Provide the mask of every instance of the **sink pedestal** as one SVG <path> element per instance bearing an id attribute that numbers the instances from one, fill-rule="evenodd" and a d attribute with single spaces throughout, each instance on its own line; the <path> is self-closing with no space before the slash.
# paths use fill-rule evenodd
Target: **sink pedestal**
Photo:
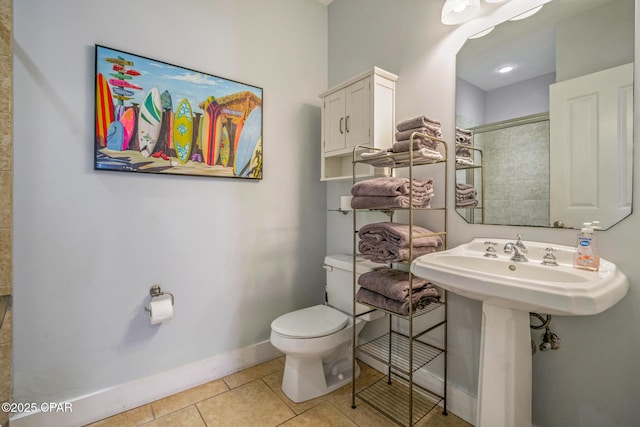
<path id="1" fill-rule="evenodd" d="M 532 357 L 529 312 L 495 306 L 485 301 L 483 307 L 477 416 L 477 427 L 531 426 L 532 419 Z"/>

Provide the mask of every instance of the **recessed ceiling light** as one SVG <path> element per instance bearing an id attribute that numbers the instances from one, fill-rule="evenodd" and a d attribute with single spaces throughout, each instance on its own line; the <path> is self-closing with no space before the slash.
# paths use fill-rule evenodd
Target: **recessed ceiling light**
<path id="1" fill-rule="evenodd" d="M 508 73 L 514 69 L 514 66 L 508 65 L 509 66 L 504 66 L 498 69 L 498 73 L 499 73 L 503 74 Z"/>

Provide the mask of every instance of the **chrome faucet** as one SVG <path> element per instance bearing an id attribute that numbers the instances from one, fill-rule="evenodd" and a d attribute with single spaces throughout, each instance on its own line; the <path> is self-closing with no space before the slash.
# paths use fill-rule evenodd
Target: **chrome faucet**
<path id="1" fill-rule="evenodd" d="M 516 262 L 527 262 L 528 260 L 526 257 L 527 249 L 521 239 L 521 235 L 519 233 L 517 236 L 517 241 L 514 243 L 507 243 L 504 247 L 504 252 L 510 255 L 513 251 L 513 255 L 510 260 Z"/>

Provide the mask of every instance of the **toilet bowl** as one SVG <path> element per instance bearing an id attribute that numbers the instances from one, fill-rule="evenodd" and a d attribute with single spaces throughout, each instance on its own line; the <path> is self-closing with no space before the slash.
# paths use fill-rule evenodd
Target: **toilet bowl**
<path id="1" fill-rule="evenodd" d="M 271 345 L 286 355 L 282 386 L 283 393 L 294 402 L 302 402 L 328 393 L 348 383 L 359 375 L 359 366 L 355 365 L 356 371 L 352 373 L 352 343 L 354 322 L 352 314 L 353 308 L 353 259 L 351 255 L 328 256 L 325 260 L 325 268 L 327 272 L 327 295 L 328 305 L 317 305 L 284 314 L 273 321 L 271 325 Z M 383 317 L 384 312 L 374 311 L 355 318 L 356 337 L 368 321 Z M 356 263 L 356 275 L 381 267 L 359 258 Z M 358 313 L 371 310 L 366 307 L 358 305 L 356 309 Z"/>
<path id="2" fill-rule="evenodd" d="M 316 305 L 280 316 L 272 323 L 271 344 L 286 355 L 282 386 L 283 391 L 293 402 L 302 402 L 328 393 L 351 381 L 352 375 L 351 349 L 353 319 L 340 311 L 325 305 Z M 366 322 L 356 318 L 356 335 L 360 331 Z M 301 325 L 309 325 L 315 322 L 314 327 L 305 330 Z M 359 368 L 356 363 L 356 378 L 359 374 Z"/>

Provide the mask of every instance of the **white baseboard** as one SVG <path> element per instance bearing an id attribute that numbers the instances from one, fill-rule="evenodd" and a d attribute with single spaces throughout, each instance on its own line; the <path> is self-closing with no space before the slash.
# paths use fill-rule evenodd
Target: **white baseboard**
<path id="1" fill-rule="evenodd" d="M 200 385 L 281 356 L 282 354 L 272 346 L 269 340 L 251 346 L 235 350 L 187 365 L 176 368 L 133 381 L 108 388 L 69 400 L 72 410 L 68 412 L 38 412 L 18 414 L 10 419 L 11 427 L 59 427 L 85 425 Z"/>
<path id="2" fill-rule="evenodd" d="M 447 409 L 470 424 L 475 425 L 476 419 L 476 408 L 477 398 L 466 391 L 452 384 L 448 384 L 447 393 Z M 441 377 L 429 371 L 424 367 L 414 374 L 414 381 L 418 384 L 429 389 L 438 390 L 442 390 L 444 381 Z M 357 358 L 378 371 L 386 374 L 387 370 L 387 365 L 359 352 Z"/>

